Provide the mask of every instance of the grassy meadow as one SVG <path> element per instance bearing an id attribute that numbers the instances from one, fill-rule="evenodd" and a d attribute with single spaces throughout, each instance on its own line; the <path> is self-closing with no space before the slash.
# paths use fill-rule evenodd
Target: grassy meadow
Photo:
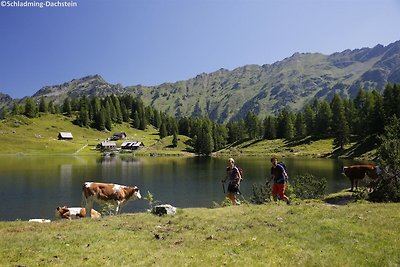
<path id="1" fill-rule="evenodd" d="M 302 201 L 290 206 L 283 204 L 270 203 L 262 205 L 244 205 L 210 209 L 202 208 L 178 210 L 177 215 L 160 217 L 148 213 L 126 214 L 94 220 L 84 219 L 72 221 L 59 221 L 43 224 L 18 221 L 14 222 L 0 222 L 0 266 L 7 266 L 135 266 L 371 266 L 400 266 L 399 244 L 400 221 L 399 204 L 351 203 L 347 205 L 329 205 L 320 201 Z"/>
<path id="2" fill-rule="evenodd" d="M 112 132 L 100 131 L 90 128 L 79 127 L 73 123 L 73 119 L 62 115 L 42 114 L 37 118 L 30 119 L 24 116 L 13 116 L 4 120 L 0 121 L 0 137 L 3 142 L 0 154 L 24 154 L 28 155 L 43 154 L 78 154 L 83 155 L 100 153 L 95 148 L 97 144 L 111 137 L 114 132 L 127 132 L 128 140 L 135 141 L 141 141 L 145 144 L 145 148 L 139 151 L 135 151 L 135 155 L 168 155 L 173 156 L 192 155 L 193 148 L 187 142 L 190 138 L 179 134 L 177 147 L 172 148 L 172 135 L 160 140 L 158 130 L 150 126 L 144 131 L 134 129 L 127 123 L 114 125 Z M 354 141 L 345 147 L 344 151 L 337 152 L 333 148 L 333 139 L 313 140 L 309 137 L 300 140 L 287 141 L 282 139 L 270 140 L 248 140 L 244 142 L 231 145 L 213 154 L 217 156 L 239 155 L 248 156 L 266 156 L 275 155 L 281 157 L 339 157 L 369 159 L 374 158 L 374 144 L 363 145 L 365 142 Z M 72 132 L 74 139 L 66 141 L 57 139 L 59 132 Z M 117 141 L 118 147 L 124 141 Z"/>
<path id="3" fill-rule="evenodd" d="M 0 154 L 27 154 L 31 155 L 40 154 L 78 154 L 82 155 L 100 153 L 95 148 L 97 144 L 111 137 L 114 132 L 127 132 L 128 140 L 137 141 L 142 141 L 145 145 L 145 149 L 135 153 L 142 154 L 159 153 L 177 155 L 183 154 L 186 149 L 191 149 L 182 143 L 188 139 L 186 136 L 178 136 L 179 140 L 177 148 L 172 149 L 170 146 L 172 142 L 172 137 L 165 138 L 161 140 L 158 135 L 158 131 L 152 127 L 148 127 L 145 131 L 135 129 L 126 123 L 114 126 L 113 131 L 109 132 L 96 130 L 91 128 L 86 128 L 73 124 L 73 119 L 62 115 L 42 114 L 40 117 L 31 119 L 24 116 L 14 116 L 0 121 L 0 137 L 2 141 L 2 149 Z M 58 132 L 72 132 L 74 140 L 58 140 Z M 117 141 L 118 146 L 124 141 Z"/>

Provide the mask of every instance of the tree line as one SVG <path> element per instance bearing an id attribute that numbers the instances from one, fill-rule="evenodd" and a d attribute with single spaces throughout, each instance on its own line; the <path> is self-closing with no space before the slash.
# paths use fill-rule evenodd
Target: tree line
<path id="1" fill-rule="evenodd" d="M 36 117 L 41 113 L 61 113 L 67 116 L 75 116 L 75 123 L 83 127 L 90 127 L 100 130 L 110 130 L 117 125 L 127 121 L 136 129 L 145 130 L 149 124 L 159 130 L 160 139 L 172 135 L 173 137 L 172 145 L 176 147 L 179 134 L 188 136 L 195 153 L 208 155 L 225 147 L 230 144 L 248 139 L 274 139 L 299 140 L 308 136 L 315 139 L 333 138 L 335 147 L 342 148 L 350 142 L 350 136 L 356 136 L 362 138 L 369 136 L 380 136 L 393 117 L 400 118 L 400 84 L 387 84 L 382 95 L 375 90 L 367 91 L 361 88 L 354 99 L 344 98 L 336 93 L 330 101 L 315 99 L 297 113 L 285 108 L 275 115 L 269 115 L 261 119 L 252 111 L 248 112 L 243 119 L 222 124 L 211 121 L 208 117 L 187 117 L 175 118 L 150 106 L 145 106 L 140 98 L 129 95 L 118 96 L 112 95 L 101 98 L 97 96 L 92 98 L 85 97 L 75 98 L 66 98 L 61 106 L 51 101 L 48 103 L 45 98 L 41 98 L 37 104 L 32 98 L 27 98 L 24 104 L 14 103 L 11 113 L 14 115 L 23 114 L 31 118 Z"/>

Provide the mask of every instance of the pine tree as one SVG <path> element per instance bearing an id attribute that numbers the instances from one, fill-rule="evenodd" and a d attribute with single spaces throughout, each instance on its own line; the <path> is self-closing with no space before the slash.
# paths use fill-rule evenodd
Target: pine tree
<path id="1" fill-rule="evenodd" d="M 331 133 L 331 129 L 332 113 L 330 106 L 326 100 L 324 100 L 320 102 L 320 103 L 318 112 L 316 116 L 316 124 L 317 136 L 322 137 L 329 137 Z"/>
<path id="2" fill-rule="evenodd" d="M 56 113 L 54 103 L 53 101 L 50 101 L 48 105 L 48 112 L 52 113 L 50 114 L 55 114 Z"/>
<path id="3" fill-rule="evenodd" d="M 334 139 L 333 144 L 335 146 L 339 147 L 343 150 L 344 145 L 348 144 L 349 140 L 350 133 L 346 116 L 345 115 L 345 111 L 342 98 L 337 94 L 336 93 L 331 102 L 331 107 L 333 115 L 334 114 L 332 118 L 332 130 Z"/>
<path id="4" fill-rule="evenodd" d="M 315 121 L 315 114 L 313 110 L 309 104 L 308 103 L 305 107 L 304 112 L 304 119 L 306 126 L 306 135 L 313 135 L 314 133 L 315 125 L 314 127 Z"/>
<path id="5" fill-rule="evenodd" d="M 72 114 L 72 110 L 71 103 L 69 99 L 70 98 L 66 98 L 63 103 L 63 114 L 64 112 L 67 116 L 71 116 Z"/>
<path id="6" fill-rule="evenodd" d="M 141 128 L 140 127 L 140 121 L 139 116 L 137 111 L 134 111 L 133 122 L 133 127 L 137 129 Z"/>
<path id="7" fill-rule="evenodd" d="M 178 138 L 177 133 L 174 133 L 173 136 L 172 143 L 172 147 L 175 147 L 173 148 L 177 147 L 178 142 Z"/>
<path id="8" fill-rule="evenodd" d="M 11 112 L 12 115 L 19 115 L 23 113 L 23 111 L 21 105 L 17 104 L 19 103 L 14 102 L 13 105 Z"/>
<path id="9" fill-rule="evenodd" d="M 247 131 L 248 134 L 250 139 L 252 139 L 256 138 L 257 134 L 257 127 L 258 125 L 257 120 L 257 116 L 251 111 L 247 113 L 245 120 Z"/>
<path id="10" fill-rule="evenodd" d="M 122 118 L 123 122 L 129 122 L 129 114 L 128 110 L 123 102 L 122 104 L 121 102 L 121 110 Z"/>
<path id="11" fill-rule="evenodd" d="M 276 121 L 275 117 L 271 116 L 267 116 L 264 120 L 264 139 L 266 139 L 271 140 L 276 139 L 277 134 L 276 131 Z"/>
<path id="12" fill-rule="evenodd" d="M 37 108 L 32 98 L 30 97 L 28 97 L 25 102 L 25 110 L 24 115 L 30 118 L 35 118 L 37 115 Z"/>
<path id="13" fill-rule="evenodd" d="M 89 125 L 89 113 L 86 109 L 85 106 L 82 106 L 77 118 L 78 124 L 82 127 L 88 127 Z"/>
<path id="14" fill-rule="evenodd" d="M 304 113 L 298 112 L 296 116 L 295 127 L 295 137 L 298 138 L 304 138 L 306 135 L 306 127 L 305 120 L 303 114 Z"/>
<path id="15" fill-rule="evenodd" d="M 167 121 L 166 120 L 162 120 L 160 128 L 159 133 L 160 138 L 162 139 L 168 135 L 167 128 L 166 123 L 167 125 Z"/>
<path id="16" fill-rule="evenodd" d="M 44 98 L 43 96 L 40 100 L 39 105 L 39 112 L 46 113 L 48 112 L 48 107 L 47 103 Z"/>

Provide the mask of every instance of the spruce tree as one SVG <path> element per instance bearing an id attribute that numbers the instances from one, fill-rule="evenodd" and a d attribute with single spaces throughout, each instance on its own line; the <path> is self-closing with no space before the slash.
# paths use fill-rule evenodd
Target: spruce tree
<path id="1" fill-rule="evenodd" d="M 46 101 L 43 96 L 40 100 L 39 105 L 39 112 L 46 113 L 48 112 L 48 106 Z"/>
<path id="2" fill-rule="evenodd" d="M 298 138 L 304 138 L 306 135 L 306 126 L 304 117 L 302 112 L 298 112 L 296 116 L 295 127 L 295 137 Z"/>
<path id="3" fill-rule="evenodd" d="M 37 115 L 37 109 L 36 105 L 34 101 L 31 97 L 28 97 L 25 102 L 25 110 L 24 115 L 30 118 L 35 118 Z"/>
<path id="4" fill-rule="evenodd" d="M 332 120 L 332 131 L 334 139 L 333 143 L 334 147 L 339 147 L 343 150 L 344 145 L 348 144 L 349 140 L 350 133 L 346 116 L 345 115 L 345 111 L 342 98 L 337 94 L 336 93 L 331 102 L 331 107 L 333 115 Z"/>

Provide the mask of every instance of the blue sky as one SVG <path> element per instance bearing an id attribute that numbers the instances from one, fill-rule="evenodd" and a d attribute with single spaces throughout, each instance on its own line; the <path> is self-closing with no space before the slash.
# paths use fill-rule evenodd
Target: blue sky
<path id="1" fill-rule="evenodd" d="M 400 1 L 395 0 L 211 0 L 76 0 L 77 7 L 40 8 L 36 7 L 0 7 L 0 92 L 6 93 L 15 98 L 31 95 L 45 85 L 59 84 L 91 74 L 99 74 L 109 83 L 120 83 L 125 86 L 138 84 L 153 85 L 192 78 L 202 72 L 210 73 L 221 68 L 232 69 L 248 64 L 270 64 L 290 56 L 296 52 L 317 52 L 329 54 L 351 48 L 372 47 L 378 44 L 386 45 L 400 39 Z"/>

